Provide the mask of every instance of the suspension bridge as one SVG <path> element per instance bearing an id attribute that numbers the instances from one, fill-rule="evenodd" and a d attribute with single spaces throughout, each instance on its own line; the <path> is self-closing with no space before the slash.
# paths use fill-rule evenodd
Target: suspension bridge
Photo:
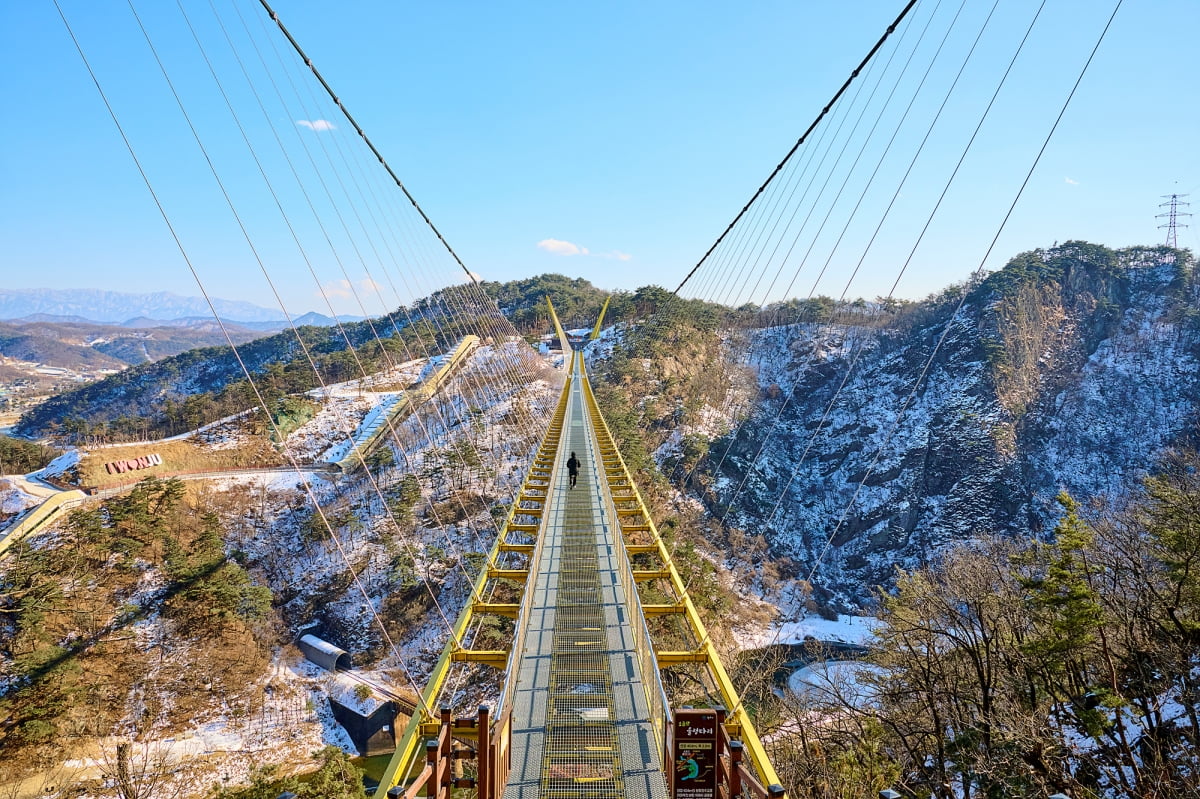
<path id="1" fill-rule="evenodd" d="M 421 708 L 411 718 L 375 796 L 450 796 L 454 787 L 475 788 L 480 799 L 640 798 L 740 796 L 779 797 L 785 795 L 751 722 L 603 418 L 589 384 L 583 353 L 573 345 L 548 299 L 549 311 L 564 354 L 567 379 L 538 451 L 473 589 L 474 600 L 466 605 L 422 695 Z M 475 716 L 460 720 L 439 699 L 449 670 L 456 663 L 479 663 L 501 670 L 504 686 L 497 709 L 481 708 Z M 660 669 L 687 664 L 697 665 L 725 705 L 707 709 L 671 707 Z M 506 650 L 476 650 L 463 645 L 473 621 L 488 613 L 516 619 L 511 646 Z M 676 615 L 692 646 L 674 651 L 655 648 L 646 619 Z M 519 603 L 500 604 L 484 601 L 494 580 L 512 581 L 523 586 Z M 637 586 L 654 582 L 674 601 L 644 604 Z M 570 454 L 582 461 L 577 481 L 571 481 L 566 464 Z M 463 759 L 474 760 L 474 777 L 461 777 Z M 524 565 L 514 569 L 507 561 L 516 558 Z"/>
<path id="2" fill-rule="evenodd" d="M 550 303 L 547 307 L 563 352 L 566 379 L 548 420 L 520 406 L 512 414 L 544 434 L 456 621 L 446 623 L 447 642 L 426 681 L 375 795 L 396 798 L 474 796 L 484 799 L 780 797 L 785 791 L 681 576 L 601 413 L 589 383 L 581 336 L 568 336 Z M 417 425 L 446 430 L 462 421 L 464 409 L 495 404 L 503 386 L 521 386 L 531 372 L 528 347 L 494 358 L 487 374 L 459 368 L 478 342 L 499 349 L 522 336 L 483 290 L 265 0 L 259 3 L 300 59 L 288 64 L 237 9 L 212 15 L 231 52 L 254 53 L 220 78 L 183 5 L 179 10 L 252 157 L 234 167 L 209 154 L 201 125 L 194 124 L 140 18 L 137 23 L 220 194 L 272 292 L 289 276 L 273 275 L 251 238 L 272 234 L 292 242 L 321 296 L 330 300 L 314 266 L 329 248 L 343 284 L 373 326 L 357 345 L 372 344 L 390 358 L 384 339 L 402 340 L 403 359 L 420 358 L 472 331 L 429 384 L 405 397 L 350 443 L 336 471 L 361 482 L 386 505 L 383 488 L 364 457 L 371 448 L 396 440 L 397 427 L 410 415 Z M 923 17 L 908 19 L 910 1 L 758 190 L 676 289 L 732 308 L 790 296 L 799 271 L 845 219 L 820 273 L 829 266 L 855 218 L 913 105 L 934 91 L 919 74 L 944 58 L 942 44 L 953 34 L 978 42 L 991 23 L 990 12 L 974 31 L 934 3 Z M 120 118 L 61 7 L 59 13 L 186 263 L 207 298 L 204 277 Z M 245 82 L 271 136 L 256 143 L 222 83 Z M 463 676 L 500 687 L 495 704 L 463 712 Z M 280 219 L 263 222 L 266 235 L 247 231 L 237 210 L 248 206 L 278 209 Z M 262 177 L 263 196 L 242 196 L 221 175 L 256 174 Z M 394 299 L 381 314 L 368 308 L 358 284 L 390 288 Z M 906 170 L 861 251 L 860 267 L 910 175 Z M 335 545 L 338 531 L 305 481 L 315 514 Z M 511 633 L 506 647 L 478 631 L 498 618 Z M 335 142 L 311 141 L 278 120 L 293 120 Z M 325 377 L 298 331 L 296 341 L 322 387 Z M 911 171 L 941 114 L 939 109 L 911 155 Z M 267 173 L 258 151 L 280 158 L 282 178 Z M 573 487 L 564 464 L 573 452 L 584 464 Z M 237 362 L 260 405 L 255 366 Z M 346 120 L 350 143 L 341 148 L 332 119 Z M 928 227 L 962 164 L 960 159 L 929 215 Z M 405 340 L 400 332 L 437 324 L 428 336 Z M 423 290 L 434 299 L 417 309 L 404 306 Z M 925 236 L 918 218 L 916 239 L 896 282 Z M 435 402 L 442 391 L 460 393 L 460 404 Z M 469 282 L 448 291 L 445 270 Z M 939 100 L 944 107 L 959 83 L 956 76 Z M 1069 94 L 1041 146 L 1043 150 L 1069 101 Z M 444 272 L 418 286 L 423 270 Z M 975 51 L 973 43 L 958 68 L 960 76 Z M 961 147 L 965 159 L 974 139 L 974 131 Z M 339 322 L 348 351 L 356 346 Z M 354 354 L 354 367 L 366 378 L 366 368 Z M 785 264 L 795 272 L 784 290 Z M 686 673 L 689 688 L 671 682 Z M 602 310 L 589 337 L 601 330 Z M 391 280 L 398 273 L 406 298 Z"/>

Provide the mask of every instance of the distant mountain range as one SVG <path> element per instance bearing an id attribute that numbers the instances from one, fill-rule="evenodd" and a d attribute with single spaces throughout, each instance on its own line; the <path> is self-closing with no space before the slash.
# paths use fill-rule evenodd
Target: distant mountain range
<path id="1" fill-rule="evenodd" d="M 57 321 L 63 317 L 41 315 L 43 319 L 35 321 L 0 322 L 0 355 L 11 359 L 81 372 L 123 369 L 131 365 L 153 361 L 198 347 L 220 346 L 227 343 L 226 333 L 237 345 L 269 334 L 251 327 L 227 323 L 223 332 L 211 318 L 184 324 L 179 321 L 131 326 L 105 325 L 88 321 Z"/>
<path id="2" fill-rule="evenodd" d="M 27 322 L 96 323 L 138 328 L 172 326 L 192 327 L 199 323 L 213 322 L 212 310 L 203 298 L 182 296 L 167 292 L 139 294 L 93 289 L 41 289 L 0 289 L 0 320 Z M 212 303 L 222 320 L 255 330 L 274 331 L 289 327 L 280 310 L 261 307 L 248 302 L 213 298 Z M 294 324 L 326 326 L 335 324 L 335 320 L 321 314 L 310 312 L 297 318 Z M 358 321 L 362 317 L 345 317 L 341 321 Z"/>

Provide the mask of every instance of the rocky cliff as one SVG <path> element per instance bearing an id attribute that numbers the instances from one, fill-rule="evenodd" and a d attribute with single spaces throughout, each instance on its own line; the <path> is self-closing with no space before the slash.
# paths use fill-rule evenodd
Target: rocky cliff
<path id="1" fill-rule="evenodd" d="M 1046 534 L 1059 513 L 1054 498 L 1063 489 L 1085 503 L 1112 503 L 1148 471 L 1167 448 L 1189 443 L 1200 412 L 1200 296 L 1190 253 L 1160 248 L 1109 249 L 1079 242 L 1022 254 L 977 285 L 948 292 L 917 314 L 901 314 L 862 324 L 802 323 L 756 329 L 748 334 L 748 362 L 757 372 L 761 398 L 749 418 L 709 449 L 703 493 L 710 510 L 743 533 L 764 535 L 774 555 L 790 563 L 790 577 L 809 578 L 847 604 L 867 598 L 873 586 L 890 582 L 896 567 L 912 567 L 938 555 L 948 544 L 991 532 L 1019 536 Z"/>

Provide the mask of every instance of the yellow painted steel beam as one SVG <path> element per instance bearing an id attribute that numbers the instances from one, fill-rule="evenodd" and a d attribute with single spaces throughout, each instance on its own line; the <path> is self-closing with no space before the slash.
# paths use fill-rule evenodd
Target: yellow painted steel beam
<path id="1" fill-rule="evenodd" d="M 647 570 L 638 570 L 636 569 L 632 571 L 633 579 L 637 582 L 644 582 L 659 579 L 671 579 L 671 569 Z"/>
<path id="2" fill-rule="evenodd" d="M 530 555 L 534 550 L 534 544 L 516 544 L 502 543 L 500 546 L 500 551 L 505 552 Z"/>
<path id="3" fill-rule="evenodd" d="M 686 607 L 681 603 L 676 604 L 644 604 L 642 608 L 644 615 L 648 617 L 686 613 Z"/>
<path id="4" fill-rule="evenodd" d="M 526 569 L 505 569 L 489 566 L 486 573 L 488 578 L 493 579 L 506 579 L 518 582 L 525 582 L 530 572 Z"/>
<path id="5" fill-rule="evenodd" d="M 500 669 L 505 669 L 509 655 L 508 650 L 475 650 L 459 649 L 452 652 L 452 662 L 464 662 L 485 664 Z"/>
<path id="6" fill-rule="evenodd" d="M 594 341 L 599 336 L 605 314 L 612 298 L 610 294 L 605 300 L 594 327 L 589 338 Z"/>
<path id="7" fill-rule="evenodd" d="M 656 651 L 655 656 L 660 668 L 678 665 L 697 663 L 708 663 L 708 654 L 702 650 L 696 651 Z"/>
<path id="8" fill-rule="evenodd" d="M 401 734 L 397 748 L 380 780 L 375 796 L 382 797 L 401 780 L 407 777 L 424 754 L 424 738 L 421 734 L 421 723 L 433 720 L 430 714 L 438 705 L 438 699 L 447 678 L 456 651 L 462 651 L 459 644 L 475 616 L 472 605 L 469 601 L 463 609 L 421 695 L 420 710 L 412 715 Z M 486 561 L 473 586 L 472 596 L 481 597 L 500 553 L 500 547 L 516 517 L 522 515 L 540 516 L 540 511 L 534 514 L 524 513 L 514 502 Z M 552 418 L 551 427 L 561 430 L 566 411 L 570 383 L 564 386 Z M 499 668 L 503 669 L 506 664 L 501 661 Z"/>
<path id="9" fill-rule="evenodd" d="M 573 355 L 573 349 L 568 341 L 564 330 L 554 308 L 553 304 L 547 294 L 546 299 L 552 321 L 557 334 L 559 337 L 561 349 L 565 356 Z"/>
<path id="10" fill-rule="evenodd" d="M 489 614 L 503 616 L 515 619 L 519 616 L 520 605 L 513 603 L 495 603 L 475 602 L 473 609 L 474 614 Z"/>
<path id="11" fill-rule="evenodd" d="M 482 613 L 490 613 L 493 615 L 506 615 L 509 619 L 514 619 L 521 614 L 521 606 L 511 602 L 475 602 L 474 612 L 477 614 Z"/>

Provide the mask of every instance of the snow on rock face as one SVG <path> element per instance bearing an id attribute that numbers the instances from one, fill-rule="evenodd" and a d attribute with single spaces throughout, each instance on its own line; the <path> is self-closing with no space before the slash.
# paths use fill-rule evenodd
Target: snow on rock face
<path id="1" fill-rule="evenodd" d="M 746 360 L 757 369 L 761 396 L 750 420 L 710 446 L 710 507 L 730 506 L 727 522 L 751 535 L 764 534 L 776 556 L 792 558 L 795 578 L 809 578 L 849 605 L 866 600 L 875 585 L 889 584 L 896 568 L 925 564 L 949 544 L 985 534 L 1047 535 L 1059 516 L 1054 497 L 1064 488 L 1079 499 L 1118 498 L 1196 424 L 1200 407 L 1200 327 L 1193 312 L 1197 294 L 1189 262 L 1178 265 L 1157 250 L 1110 251 L 1070 245 L 1037 253 L 1041 275 L 986 282 L 970 293 L 959 311 L 908 329 L 797 324 L 754 331 Z"/>

